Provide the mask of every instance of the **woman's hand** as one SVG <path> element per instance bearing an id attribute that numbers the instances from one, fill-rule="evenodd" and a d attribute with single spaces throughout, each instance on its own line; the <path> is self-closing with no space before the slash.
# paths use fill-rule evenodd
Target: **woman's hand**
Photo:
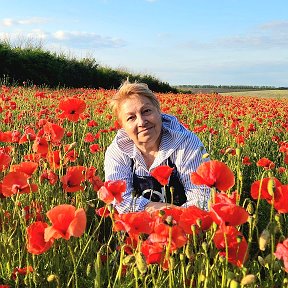
<path id="1" fill-rule="evenodd" d="M 175 205 L 169 203 L 155 202 L 151 202 L 146 205 L 145 210 L 146 211 L 150 213 L 154 212 L 154 211 L 163 209 L 168 208 L 180 208 L 179 206 L 175 206 Z"/>

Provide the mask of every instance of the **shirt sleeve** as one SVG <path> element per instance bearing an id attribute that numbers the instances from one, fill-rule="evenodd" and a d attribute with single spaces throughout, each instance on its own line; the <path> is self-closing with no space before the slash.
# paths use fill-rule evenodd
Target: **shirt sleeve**
<path id="1" fill-rule="evenodd" d="M 196 171 L 196 170 L 202 162 L 210 160 L 207 158 L 203 159 L 203 155 L 207 152 L 199 138 L 193 133 L 191 133 L 191 137 L 188 138 L 181 153 L 182 155 L 182 160 L 180 166 L 179 172 L 180 178 L 184 187 L 187 199 L 187 202 L 181 206 L 186 207 L 194 205 L 204 210 L 208 210 L 208 203 L 210 199 L 210 188 L 205 185 L 196 185 L 192 184 L 191 179 L 191 173 Z M 177 152 L 180 153 L 180 151 Z"/>
<path id="2" fill-rule="evenodd" d="M 126 191 L 122 194 L 123 200 L 121 203 L 117 203 L 114 200 L 113 204 L 116 209 L 119 213 L 126 213 L 136 211 L 141 211 L 145 209 L 145 207 L 150 201 L 142 196 L 138 197 L 133 197 L 133 185 L 132 180 L 133 176 L 131 166 L 131 159 L 126 155 L 125 155 L 112 143 L 106 151 L 105 156 L 104 164 L 105 176 L 105 181 L 112 180 L 126 180 Z"/>

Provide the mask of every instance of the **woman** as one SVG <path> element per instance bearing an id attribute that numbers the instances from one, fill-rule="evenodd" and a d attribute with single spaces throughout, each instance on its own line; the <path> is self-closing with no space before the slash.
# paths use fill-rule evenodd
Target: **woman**
<path id="1" fill-rule="evenodd" d="M 193 185 L 190 180 L 190 173 L 195 171 L 203 160 L 202 156 L 206 152 L 201 142 L 196 135 L 179 123 L 175 116 L 161 114 L 159 101 L 146 84 L 125 82 L 111 100 L 111 106 L 122 128 L 118 130 L 117 135 L 105 153 L 105 180 L 126 180 L 127 189 L 123 196 L 124 201 L 114 204 L 119 213 L 146 210 L 150 212 L 170 206 L 189 206 L 194 205 L 207 210 L 207 204 L 210 197 L 210 190 L 204 187 Z M 163 188 L 149 173 L 159 165 L 168 165 L 174 168 L 168 185 Z"/>

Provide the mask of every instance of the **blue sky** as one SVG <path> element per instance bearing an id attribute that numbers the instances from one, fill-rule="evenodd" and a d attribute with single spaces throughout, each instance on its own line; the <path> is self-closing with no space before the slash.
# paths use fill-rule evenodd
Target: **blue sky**
<path id="1" fill-rule="evenodd" d="M 172 85 L 186 84 L 235 85 L 249 85 L 288 86 L 288 0 L 282 0 L 134 0 L 51 0 L 47 1 L 21 0 L 0 0 L 0 38 L 19 45 L 29 42 L 40 44 L 46 49 L 74 57 L 93 57 L 100 65 L 118 69 L 125 69 L 133 73 L 150 74 Z"/>

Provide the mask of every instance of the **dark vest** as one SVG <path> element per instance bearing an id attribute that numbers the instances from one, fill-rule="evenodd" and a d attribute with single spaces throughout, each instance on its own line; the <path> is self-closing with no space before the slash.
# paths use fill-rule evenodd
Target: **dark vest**
<path id="1" fill-rule="evenodd" d="M 131 168 L 133 172 L 133 187 L 137 197 L 142 196 L 154 202 L 162 202 L 171 203 L 175 205 L 180 206 L 185 203 L 187 200 L 184 187 L 179 177 L 179 174 L 175 165 L 171 161 L 168 157 L 168 164 L 171 168 L 174 167 L 174 168 L 170 177 L 169 182 L 165 187 L 160 184 L 154 177 L 150 176 L 140 176 L 135 174 L 134 169 L 134 162 L 131 158 Z M 171 195 L 171 190 L 174 189 L 173 195 Z"/>

